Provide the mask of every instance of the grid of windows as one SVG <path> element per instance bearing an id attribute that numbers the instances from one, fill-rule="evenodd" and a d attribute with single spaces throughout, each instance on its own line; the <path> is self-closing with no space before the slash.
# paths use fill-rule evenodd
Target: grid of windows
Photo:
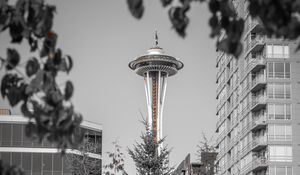
<path id="1" fill-rule="evenodd" d="M 292 139 L 292 126 L 289 124 L 269 124 L 268 127 L 268 136 L 269 140 L 274 141 L 272 140 L 279 141 L 291 141 Z"/>
<path id="2" fill-rule="evenodd" d="M 285 45 L 272 44 L 268 44 L 266 48 L 267 50 L 266 49 L 266 54 L 267 58 L 289 58 L 289 46 Z"/>
<path id="3" fill-rule="evenodd" d="M 273 145 L 269 147 L 269 153 L 270 161 L 281 162 L 292 162 L 292 146 L 280 145 Z"/>
<path id="4" fill-rule="evenodd" d="M 26 174 L 27 175 L 52 175 L 52 171 L 54 175 L 71 175 L 70 169 L 66 168 L 67 167 L 68 167 L 67 163 L 64 157 L 62 157 L 60 153 L 53 154 L 47 153 L 17 153 L 4 152 L 0 153 L 0 158 L 3 160 L 4 164 L 17 165 L 18 165 L 23 168 Z"/>
<path id="5" fill-rule="evenodd" d="M 39 147 L 56 148 L 56 145 L 50 143 L 46 140 L 42 141 L 42 143 L 36 140 L 32 140 L 26 136 L 25 131 L 25 124 L 16 124 L 0 123 L 0 146 L 7 146 L 7 147 L 11 146 L 18 147 Z M 85 133 L 85 137 L 88 138 L 89 142 L 94 143 L 97 147 L 95 151 L 95 153 L 100 153 L 101 155 L 102 149 L 102 139 L 101 132 L 94 131 L 83 128 L 80 129 Z"/>
<path id="6" fill-rule="evenodd" d="M 269 175 L 293 175 L 293 174 L 292 170 L 293 172 L 292 166 L 270 166 L 269 169 Z"/>
<path id="7" fill-rule="evenodd" d="M 289 83 L 268 83 L 268 91 L 267 89 L 268 94 L 268 98 L 273 99 L 290 99 L 291 97 L 291 84 Z"/>
<path id="8" fill-rule="evenodd" d="M 271 78 L 290 78 L 291 71 L 290 68 L 290 63 L 284 62 L 269 62 L 268 65 L 268 77 Z"/>
<path id="9" fill-rule="evenodd" d="M 291 104 L 268 104 L 268 118 L 272 120 L 290 120 L 291 118 Z"/>

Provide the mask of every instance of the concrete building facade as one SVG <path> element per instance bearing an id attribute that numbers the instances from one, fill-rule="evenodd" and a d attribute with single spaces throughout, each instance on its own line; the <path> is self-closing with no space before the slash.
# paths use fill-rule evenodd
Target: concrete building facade
<path id="1" fill-rule="evenodd" d="M 67 160 L 63 157 L 55 145 L 46 141 L 40 143 L 36 140 L 32 140 L 26 136 L 25 131 L 25 126 L 28 121 L 28 119 L 22 116 L 10 115 L 2 115 L 4 114 L 10 114 L 10 112 L 5 112 L 5 110 L 2 110 L 2 114 L 0 117 L 0 158 L 5 164 L 14 165 L 19 165 L 25 171 L 26 175 L 71 175 Z M 88 137 L 89 142 L 93 142 L 96 146 L 96 150 L 94 152 L 88 153 L 90 158 L 99 159 L 99 166 L 101 169 L 102 159 L 102 125 L 86 121 L 83 121 L 80 129 L 85 133 L 85 137 Z M 77 154 L 81 153 L 76 150 L 67 149 L 66 153 Z"/>
<path id="2" fill-rule="evenodd" d="M 217 88 L 217 101 L 216 146 L 218 150 L 217 161 L 218 175 L 296 175 L 300 174 L 300 52 L 294 52 L 299 42 L 270 38 L 266 37 L 263 28 L 256 19 L 252 19 L 249 15 L 247 1 L 233 1 L 238 14 L 245 19 L 245 29 L 243 39 L 243 54 L 237 59 L 224 53 L 220 52 L 217 58 L 216 66 L 218 70 L 216 78 Z"/>

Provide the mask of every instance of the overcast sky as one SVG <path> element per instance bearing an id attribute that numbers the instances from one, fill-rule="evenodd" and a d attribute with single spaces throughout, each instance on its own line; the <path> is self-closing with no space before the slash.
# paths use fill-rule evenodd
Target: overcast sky
<path id="1" fill-rule="evenodd" d="M 163 132 L 166 137 L 166 144 L 173 149 L 170 157 L 172 166 L 180 163 L 189 152 L 195 160 L 196 146 L 202 138 L 201 134 L 202 130 L 209 136 L 213 135 L 216 121 L 215 112 L 215 97 L 216 93 L 215 80 L 216 74 L 215 61 L 216 63 L 215 41 L 209 38 L 210 30 L 208 26 L 208 19 L 210 15 L 206 4 L 195 3 L 189 15 L 190 21 L 185 39 L 180 38 L 171 27 L 167 12 L 161 5 L 159 0 L 145 1 L 145 11 L 142 20 L 137 20 L 130 15 L 125 1 L 99 0 L 71 0 L 61 0 L 57 1 L 51 0 L 47 2 L 53 3 L 58 7 L 54 22 L 54 29 L 59 35 L 58 45 L 66 54 L 70 54 L 74 60 L 74 67 L 69 77 L 74 82 L 75 90 L 73 100 L 76 110 L 83 114 L 84 119 L 103 124 L 103 163 L 107 161 L 105 152 L 112 150 L 111 142 L 118 138 L 124 152 L 136 142 L 140 141 L 139 137 L 143 127 L 139 122 L 141 118 L 139 110 L 146 115 L 146 100 L 143 83 L 143 79 L 128 68 L 128 62 L 143 54 L 154 45 L 154 31 L 158 29 L 159 37 L 159 46 L 163 47 L 166 53 L 180 59 L 186 66 L 176 75 L 169 78 L 164 109 Z M 5 56 L 9 38 L 7 32 L 0 34 L 0 55 Z M 135 174 L 135 168 L 131 159 L 127 154 L 126 163 L 126 168 L 129 174 Z M 25 60 L 28 56 L 28 46 L 25 44 L 18 47 Z M 7 102 L 0 99 L 0 107 L 7 107 Z M 18 110 L 14 109 L 13 114 L 19 114 Z M 0 70 L 0 75 L 4 73 Z"/>

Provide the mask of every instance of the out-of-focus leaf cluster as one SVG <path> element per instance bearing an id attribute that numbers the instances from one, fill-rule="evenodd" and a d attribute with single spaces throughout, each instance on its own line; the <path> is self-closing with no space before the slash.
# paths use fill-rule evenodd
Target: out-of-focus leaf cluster
<path id="1" fill-rule="evenodd" d="M 25 175 L 24 171 L 19 167 L 15 165 L 11 166 L 4 164 L 0 159 L 0 175 Z"/>
<path id="2" fill-rule="evenodd" d="M 192 4 L 196 2 L 206 2 L 211 13 L 211 16 L 208 22 L 211 29 L 210 37 L 217 38 L 217 49 L 233 55 L 237 58 L 241 54 L 243 49 L 241 41 L 244 30 L 244 18 L 238 16 L 232 0 L 160 0 L 163 7 L 170 7 L 168 11 L 169 17 L 173 27 L 180 37 L 186 37 L 186 29 L 189 23 L 189 18 L 187 14 Z M 290 39 L 297 39 L 300 35 L 300 1 L 296 0 L 247 0 L 249 6 L 248 10 L 251 17 L 259 19 L 259 20 L 265 29 L 267 35 L 271 37 Z M 129 7 L 131 12 L 140 12 L 138 19 L 142 17 L 144 9 L 142 11 L 140 6 L 129 5 L 136 0 L 128 0 Z M 139 4 L 143 4 L 142 0 L 138 0 Z M 296 48 L 300 50 L 300 45 Z"/>
<path id="3" fill-rule="evenodd" d="M 25 70 L 20 66 L 21 57 L 17 50 L 12 48 L 7 48 L 7 55 L 2 58 L 0 56 L 1 67 L 5 72 L 1 82 L 1 94 L 3 98 L 7 98 L 12 108 L 21 102 L 21 110 L 24 116 L 28 117 L 30 120 L 26 127 L 26 132 L 27 136 L 41 140 L 46 139 L 53 143 L 57 143 L 57 147 L 64 151 L 66 147 L 70 146 L 74 147 L 82 141 L 83 134 L 76 132 L 82 120 L 82 116 L 74 111 L 74 108 L 70 100 L 73 94 L 74 87 L 71 81 L 67 81 L 64 88 L 59 86 L 57 82 L 57 76 L 59 72 L 69 73 L 73 65 L 72 59 L 69 55 L 64 55 L 61 49 L 56 46 L 58 36 L 52 29 L 55 6 L 47 4 L 42 0 L 17 0 L 15 5 L 9 4 L 8 0 L 0 0 L 0 33 L 8 29 L 12 43 L 20 43 L 25 40 L 29 44 L 31 53 L 39 52 L 39 58 L 33 57 L 27 60 L 25 64 Z"/>

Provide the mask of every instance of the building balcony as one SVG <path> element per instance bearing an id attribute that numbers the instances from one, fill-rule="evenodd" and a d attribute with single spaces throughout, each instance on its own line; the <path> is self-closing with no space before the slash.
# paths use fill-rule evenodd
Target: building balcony
<path id="1" fill-rule="evenodd" d="M 267 169 L 268 165 L 268 163 L 267 158 L 263 157 L 259 158 L 257 158 L 252 161 L 252 171 L 255 172 Z"/>
<path id="2" fill-rule="evenodd" d="M 251 92 L 256 92 L 262 89 L 263 87 L 264 89 L 267 83 L 266 80 L 265 75 L 261 74 L 263 75 L 256 75 L 259 77 L 252 80 L 251 88 Z"/>
<path id="3" fill-rule="evenodd" d="M 265 108 L 267 103 L 266 96 L 260 96 L 262 97 L 257 97 L 253 100 L 252 105 L 251 111 L 254 112 L 256 112 L 260 110 Z"/>
<path id="4" fill-rule="evenodd" d="M 264 56 L 262 55 L 258 56 L 257 55 L 256 59 L 254 59 L 251 61 L 252 65 L 251 64 L 250 71 L 253 73 L 255 73 L 262 69 L 266 67 L 266 61 L 264 60 Z"/>
<path id="5" fill-rule="evenodd" d="M 262 116 L 257 119 L 258 120 L 253 121 L 252 126 L 252 130 L 253 132 L 261 129 L 266 128 L 267 124 L 266 116 Z"/>
<path id="6" fill-rule="evenodd" d="M 265 36 L 261 35 L 259 35 L 255 37 L 251 42 L 251 47 L 250 51 L 253 53 L 255 53 L 259 52 L 264 48 L 265 42 Z"/>
<path id="7" fill-rule="evenodd" d="M 252 142 L 252 151 L 259 151 L 266 148 L 267 146 L 267 137 L 261 137 L 254 139 Z"/>
<path id="8" fill-rule="evenodd" d="M 263 27 L 257 20 L 253 19 L 250 25 L 250 32 L 253 33 L 257 33 L 262 31 L 263 29 Z"/>

